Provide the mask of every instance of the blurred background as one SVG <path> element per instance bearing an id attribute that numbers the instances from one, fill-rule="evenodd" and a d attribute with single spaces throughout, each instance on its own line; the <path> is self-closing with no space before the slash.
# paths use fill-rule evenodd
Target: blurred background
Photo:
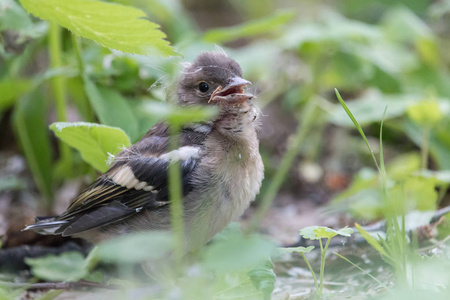
<path id="1" fill-rule="evenodd" d="M 380 155 L 380 125 L 384 117 L 382 147 L 389 181 L 408 195 L 407 212 L 418 210 L 433 211 L 449 203 L 447 188 L 450 182 L 450 32 L 450 2 L 421 0 L 393 1 L 350 0 L 342 1 L 229 0 L 225 1 L 163 0 L 110 1 L 142 9 L 151 21 L 157 23 L 177 52 L 182 55 L 168 58 L 127 54 L 106 48 L 88 39 L 74 39 L 68 30 L 62 29 L 59 34 L 60 49 L 54 45 L 49 24 L 26 13 L 16 0 L 0 0 L 0 234 L 3 238 L 3 248 L 26 244 L 56 244 L 32 233 L 18 233 L 25 224 L 31 224 L 34 216 L 62 212 L 74 196 L 99 173 L 75 150 L 58 140 L 48 126 L 55 121 L 94 122 L 122 128 L 134 143 L 159 119 L 141 107 L 147 102 L 163 102 L 182 61 L 190 61 L 202 51 L 221 48 L 241 65 L 244 77 L 254 83 L 250 88 L 257 96 L 256 102 L 263 111 L 260 149 L 265 165 L 265 177 L 260 195 L 241 221 L 246 227 L 279 170 L 282 159 L 288 160 L 289 170 L 283 176 L 272 205 L 258 229 L 283 244 L 294 243 L 298 238 L 298 230 L 307 225 L 351 226 L 355 220 L 365 225 L 382 218 L 384 210 L 380 195 L 377 169 L 364 141 L 338 101 L 334 89 L 338 90 L 364 131 L 376 157 Z M 445 237 L 448 231 L 448 223 L 444 219 L 440 234 Z M 299 146 L 295 142 L 301 130 L 306 135 Z M 87 88 L 86 75 L 92 85 Z M 286 158 L 290 150 L 294 155 Z"/>

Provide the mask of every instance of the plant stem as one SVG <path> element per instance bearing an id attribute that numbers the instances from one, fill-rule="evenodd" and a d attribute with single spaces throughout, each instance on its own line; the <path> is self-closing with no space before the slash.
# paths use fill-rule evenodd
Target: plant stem
<path id="1" fill-rule="evenodd" d="M 320 281 L 319 294 L 318 292 L 319 297 L 321 297 L 323 289 L 323 283 L 325 264 L 325 256 L 331 239 L 329 237 L 326 244 L 324 249 L 323 246 L 322 241 L 320 238 L 319 241 L 321 252 L 321 262 L 320 277 Z"/>
<path id="2" fill-rule="evenodd" d="M 183 211 L 181 184 L 181 178 L 180 165 L 179 161 L 173 160 L 170 164 L 168 169 L 169 183 L 170 206 L 171 214 L 171 221 L 172 231 L 174 235 L 175 243 L 175 248 L 176 274 L 180 274 L 182 262 L 184 243 L 184 234 Z M 179 126 L 171 123 L 170 130 L 170 149 L 173 150 L 178 149 L 179 141 Z"/>
<path id="3" fill-rule="evenodd" d="M 302 121 L 298 126 L 297 130 L 290 143 L 286 152 L 281 161 L 278 169 L 271 181 L 266 193 L 263 197 L 258 209 L 247 231 L 248 232 L 254 231 L 259 225 L 269 209 L 289 170 L 292 166 L 294 160 L 304 142 L 309 131 L 313 123 L 316 119 L 316 104 L 311 101 L 309 101 L 306 106 L 303 115 Z"/>
<path id="4" fill-rule="evenodd" d="M 61 33 L 61 27 L 54 23 L 50 23 L 49 47 L 50 65 L 52 69 L 62 68 L 62 56 Z M 67 121 L 66 110 L 66 101 L 65 97 L 66 93 L 66 87 L 64 77 L 61 75 L 56 75 L 52 80 L 52 88 L 55 99 L 56 105 L 56 112 L 58 121 L 63 122 Z M 63 142 L 59 140 L 59 147 L 61 155 L 61 160 L 65 165 L 65 171 L 70 173 L 72 169 L 71 164 L 71 154 L 69 146 Z"/>
<path id="5" fill-rule="evenodd" d="M 421 157 L 421 166 L 423 170 L 427 169 L 428 163 L 429 142 L 430 130 L 430 128 L 424 128 L 422 138 Z"/>
<path id="6" fill-rule="evenodd" d="M 86 76 L 84 62 L 82 56 L 82 51 L 81 44 L 79 39 L 76 35 L 72 34 L 72 42 L 75 53 L 76 58 L 77 60 L 79 72 L 79 76 L 81 80 L 82 81 L 83 81 L 83 77 Z M 86 95 L 85 95 L 83 100 L 86 116 L 85 116 L 89 122 L 93 122 L 94 120 L 94 114 L 88 99 Z"/>
<path id="7" fill-rule="evenodd" d="M 300 253 L 302 256 L 310 271 L 314 280 L 315 285 L 317 292 L 319 289 L 319 288 L 316 276 L 314 270 L 313 270 L 311 265 L 310 264 L 304 253 Z"/>

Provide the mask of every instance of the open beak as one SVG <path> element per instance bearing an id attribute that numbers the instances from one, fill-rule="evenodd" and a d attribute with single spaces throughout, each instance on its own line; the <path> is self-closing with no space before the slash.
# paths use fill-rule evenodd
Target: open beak
<path id="1" fill-rule="evenodd" d="M 246 101 L 256 97 L 249 93 L 244 92 L 244 88 L 249 84 L 252 83 L 240 77 L 234 77 L 226 87 L 222 89 L 222 86 L 217 87 L 215 91 L 212 94 L 208 102 L 213 101 L 221 101 L 231 104 L 240 104 Z"/>

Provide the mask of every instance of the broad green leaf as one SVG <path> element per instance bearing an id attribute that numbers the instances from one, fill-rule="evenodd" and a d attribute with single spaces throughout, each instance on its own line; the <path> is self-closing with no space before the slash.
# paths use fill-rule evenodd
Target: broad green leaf
<path id="1" fill-rule="evenodd" d="M 365 230 L 357 223 L 355 223 L 355 227 L 358 231 L 369 244 L 379 252 L 379 253 L 388 258 L 389 257 L 386 251 L 380 243 L 371 235 Z"/>
<path id="2" fill-rule="evenodd" d="M 354 232 L 353 229 L 349 228 L 346 227 L 338 230 L 330 229 L 332 228 L 322 227 L 317 228 L 319 229 L 314 230 L 315 235 L 320 238 L 325 238 L 330 239 L 338 235 L 345 236 L 349 237 Z"/>
<path id="3" fill-rule="evenodd" d="M 272 242 L 260 236 L 255 235 L 246 237 L 241 234 L 232 234 L 231 236 L 223 237 L 215 241 L 208 247 L 205 250 L 203 263 L 210 269 L 222 272 L 238 271 L 256 267 L 265 263 L 270 256 L 275 250 L 275 244 Z"/>
<path id="4" fill-rule="evenodd" d="M 435 210 L 437 204 L 438 194 L 435 188 L 436 183 L 434 179 L 426 178 L 409 177 L 406 181 L 398 183 L 388 190 L 390 199 L 388 208 L 392 214 L 393 213 L 397 215 L 402 215 L 414 210 L 423 210 L 421 211 Z"/>
<path id="5" fill-rule="evenodd" d="M 95 259 L 110 263 L 138 263 L 147 260 L 158 260 L 166 258 L 173 250 L 173 239 L 172 235 L 166 232 L 152 231 L 154 232 L 135 233 L 124 236 L 122 236 L 106 241 L 98 246 L 94 255 Z"/>
<path id="6" fill-rule="evenodd" d="M 6 78 L 2 78 L 0 81 L 0 113 L 8 108 L 15 103 L 18 98 L 28 90 L 31 88 L 32 81 L 31 80 L 15 78 L 13 79 Z"/>
<path id="7" fill-rule="evenodd" d="M 98 88 L 87 76 L 83 76 L 84 78 L 85 89 L 89 100 L 94 110 L 102 124 L 121 128 L 126 132 L 132 141 L 136 141 L 138 138 L 138 121 L 134 115 L 130 106 L 126 99 L 120 94 L 112 89 L 102 88 Z"/>
<path id="8" fill-rule="evenodd" d="M 326 238 L 330 239 L 337 235 L 345 236 L 349 237 L 353 233 L 353 229 L 347 227 L 337 230 L 332 229 L 327 227 L 319 226 L 310 226 L 304 228 L 300 230 L 300 235 L 307 239 L 313 240 L 317 240 L 322 238 Z"/>
<path id="9" fill-rule="evenodd" d="M 27 13 L 16 1 L 12 0 L 0 0 L 0 31 L 11 30 L 19 33 L 19 36 L 15 43 L 23 43 L 27 37 L 36 38 L 43 36 L 46 33 L 48 26 L 45 22 L 41 22 L 33 23 L 30 17 Z"/>
<path id="10" fill-rule="evenodd" d="M 142 110 L 146 113 L 155 118 L 167 120 L 172 124 L 177 125 L 183 125 L 188 123 L 209 120 L 217 114 L 217 110 L 216 107 L 181 107 L 172 105 L 168 103 L 160 102 L 148 102 L 143 105 Z"/>
<path id="11" fill-rule="evenodd" d="M 354 233 L 354 230 L 352 228 L 348 228 L 347 226 L 345 227 L 337 230 L 333 230 L 339 235 L 349 237 Z"/>
<path id="12" fill-rule="evenodd" d="M 89 0 L 73 0 L 69 1 L 51 0 L 21 0 L 21 2 L 28 12 L 42 19 L 56 23 L 68 29 L 79 36 L 90 39 L 106 47 L 126 52 L 144 55 L 153 54 L 158 54 L 166 56 L 178 55 L 165 39 L 165 34 L 159 30 L 159 25 L 151 22 L 146 19 L 146 14 L 142 11 L 133 7 L 99 1 Z"/>
<path id="13" fill-rule="evenodd" d="M 10 283 L 11 282 L 7 281 L 0 280 L 0 299 L 20 299 L 21 295 L 23 295 L 26 289 L 26 287 L 20 288 L 11 288 L 8 286 Z"/>
<path id="14" fill-rule="evenodd" d="M 131 144 L 128 135 L 119 128 L 112 127 L 93 123 L 79 122 L 57 122 L 50 125 L 50 129 L 54 131 L 55 135 L 70 146 L 78 150 L 84 160 L 96 169 L 104 173 L 108 168 L 107 162 L 110 156 L 119 152 L 123 147 L 127 147 Z"/>
<path id="15" fill-rule="evenodd" d="M 305 247 L 301 247 L 302 246 L 298 247 L 291 247 L 281 248 L 279 249 L 280 253 L 294 253 L 292 252 L 301 253 L 308 253 L 312 251 L 315 247 L 313 246 Z"/>
<path id="16" fill-rule="evenodd" d="M 307 226 L 309 227 L 302 228 L 299 233 L 303 238 L 313 240 L 317 240 L 320 238 L 316 235 L 315 231 L 320 227 L 318 226 Z"/>
<path id="17" fill-rule="evenodd" d="M 429 142 L 429 149 L 431 157 L 433 158 L 439 169 L 444 170 L 450 170 L 450 135 L 448 134 L 450 131 L 450 118 L 445 118 L 436 126 L 431 130 Z M 405 121 L 403 124 L 403 130 L 407 135 L 416 145 L 421 146 L 423 141 L 422 134 L 423 136 L 423 128 L 417 124 L 410 121 Z"/>
<path id="18" fill-rule="evenodd" d="M 51 201 L 53 196 L 52 181 L 52 175 L 51 148 L 47 126 L 45 122 L 47 115 L 47 107 L 45 99 L 40 91 L 36 91 L 32 94 L 25 94 L 17 103 L 14 111 L 13 120 L 15 132 L 17 136 L 27 160 L 28 165 L 33 175 L 33 177 L 40 191 L 47 201 L 47 205 L 51 206 Z"/>
<path id="19" fill-rule="evenodd" d="M 377 172 L 370 168 L 362 168 L 354 177 L 352 182 L 350 186 L 345 190 L 333 198 L 333 203 L 340 203 L 345 200 L 351 197 L 361 191 L 376 186 L 378 182 Z"/>
<path id="20" fill-rule="evenodd" d="M 383 217 L 385 207 L 382 200 L 383 196 L 381 188 L 378 186 L 370 188 L 364 189 L 358 192 L 351 196 L 348 200 L 348 207 L 343 209 L 343 211 L 350 211 L 355 217 L 365 219 L 372 220 Z"/>
<path id="21" fill-rule="evenodd" d="M 255 268 L 248 272 L 248 274 L 257 290 L 261 291 L 267 299 L 271 299 L 271 295 L 273 291 L 275 286 L 276 276 L 273 270 L 273 265 L 269 258 L 269 260 L 263 266 Z"/>
<path id="22" fill-rule="evenodd" d="M 269 32 L 273 31 L 278 27 L 285 24 L 291 20 L 295 15 L 293 12 L 282 11 L 276 13 L 272 15 L 261 19 L 255 20 L 250 21 L 246 23 L 226 28 L 214 29 L 207 31 L 204 35 L 202 40 L 213 43 L 223 43 L 241 38 L 254 36 L 263 34 Z"/>
<path id="23" fill-rule="evenodd" d="M 450 183 L 450 170 L 438 171 L 427 170 L 423 170 L 418 174 L 422 177 L 428 178 L 432 178 L 441 183 Z"/>
<path id="24" fill-rule="evenodd" d="M 399 155 L 394 158 L 387 164 L 386 169 L 389 179 L 394 180 L 403 180 L 407 178 L 412 174 L 420 170 L 421 168 L 421 161 L 420 154 L 416 152 L 412 152 Z"/>
<path id="25" fill-rule="evenodd" d="M 408 109 L 409 106 L 413 105 L 423 99 L 423 95 L 413 94 L 389 95 L 384 95 L 378 92 L 373 92 L 365 94 L 362 98 L 352 99 L 352 101 L 347 103 L 348 107 L 355 116 L 357 116 L 360 124 L 365 125 L 381 121 L 385 107 L 388 106 L 388 109 L 386 113 L 385 120 L 395 118 L 404 115 Z M 331 111 L 330 120 L 332 123 L 342 126 L 352 126 L 353 124 L 346 113 L 342 109 L 341 105 L 336 105 L 334 109 Z M 443 103 L 448 102 L 448 99 L 441 99 L 438 101 Z"/>
<path id="26" fill-rule="evenodd" d="M 412 105 L 408 107 L 407 112 L 408 116 L 416 123 L 423 127 L 430 128 L 434 127 L 438 122 L 442 120 L 443 114 L 439 106 L 439 103 L 434 99 L 429 99 L 427 100 L 423 100 L 416 104 Z"/>
<path id="27" fill-rule="evenodd" d="M 388 10 L 382 22 L 381 27 L 387 36 L 388 38 L 397 40 L 395 42 L 412 43 L 416 46 L 416 50 L 424 61 L 428 64 L 434 66 L 438 66 L 440 62 L 440 57 L 438 49 L 437 40 L 433 33 L 432 29 L 420 18 L 412 12 L 403 6 Z"/>
<path id="28" fill-rule="evenodd" d="M 44 257 L 34 258 L 25 258 L 25 262 L 31 267 L 31 271 L 34 276 L 41 279 L 51 281 L 76 281 L 83 277 L 86 273 L 83 262 L 84 262 L 84 258 L 82 254 L 78 252 L 66 252 L 58 256 L 54 255 L 48 255 Z"/>

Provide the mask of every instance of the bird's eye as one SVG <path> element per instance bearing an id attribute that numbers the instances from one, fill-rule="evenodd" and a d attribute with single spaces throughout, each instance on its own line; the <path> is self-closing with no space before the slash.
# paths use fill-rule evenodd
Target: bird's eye
<path id="1" fill-rule="evenodd" d="M 200 82 L 198 86 L 199 90 L 204 93 L 205 91 L 206 93 L 209 89 L 209 87 L 207 83 L 205 82 Z"/>

